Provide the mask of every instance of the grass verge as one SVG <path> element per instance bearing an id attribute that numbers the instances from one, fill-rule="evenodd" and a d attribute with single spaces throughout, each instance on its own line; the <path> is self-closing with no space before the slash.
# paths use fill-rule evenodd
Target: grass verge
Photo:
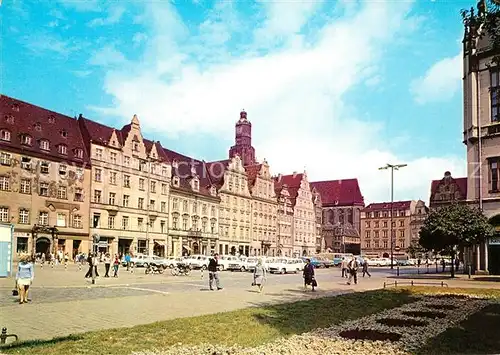
<path id="1" fill-rule="evenodd" d="M 241 310 L 204 316 L 177 319 L 129 328 L 114 329 L 80 334 L 48 341 L 33 341 L 16 344 L 2 349 L 6 354 L 43 354 L 47 355 L 64 354 L 117 354 L 122 355 L 137 351 L 152 349 L 162 349 L 180 343 L 191 345 L 203 343 L 213 343 L 227 345 L 256 346 L 273 340 L 280 337 L 307 332 L 317 328 L 327 327 L 351 319 L 356 319 L 389 308 L 393 308 L 415 300 L 407 290 L 382 290 L 364 292 L 263 307 L 249 308 Z"/>

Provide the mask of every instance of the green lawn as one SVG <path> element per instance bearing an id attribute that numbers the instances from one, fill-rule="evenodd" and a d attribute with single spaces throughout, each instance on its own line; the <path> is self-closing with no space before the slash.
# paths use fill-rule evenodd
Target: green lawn
<path id="1" fill-rule="evenodd" d="M 338 324 L 350 319 L 355 319 L 390 308 L 395 308 L 415 300 L 414 294 L 439 293 L 453 293 L 483 295 L 500 298 L 500 290 L 470 289 L 453 289 L 434 287 L 413 287 L 364 292 L 257 308 L 249 308 L 241 310 L 205 316 L 177 319 L 129 328 L 114 329 L 87 333 L 45 341 L 26 342 L 2 348 L 2 353 L 15 354 L 44 354 L 48 355 L 63 354 L 108 354 L 126 355 L 134 351 L 165 348 L 180 343 L 187 345 L 194 345 L 204 343 L 214 343 L 224 345 L 238 345 L 251 347 L 272 341 L 280 337 L 284 337 Z M 427 353 L 441 354 L 448 344 L 467 347 L 474 349 L 476 343 L 484 338 L 490 341 L 488 344 L 496 345 L 493 334 L 488 333 L 500 328 L 500 311 L 496 308 L 469 320 L 470 336 L 466 340 L 459 343 L 457 339 L 464 336 L 462 331 L 448 331 L 445 340 L 436 340 L 436 344 L 429 344 L 425 347 Z M 487 322 L 490 331 L 482 333 L 481 324 Z M 476 331 L 483 335 L 474 335 Z M 435 348 L 440 351 L 428 351 Z M 496 313 L 495 318 L 489 313 Z"/>
<path id="2" fill-rule="evenodd" d="M 102 355 L 104 350 L 106 354 L 126 355 L 134 351 L 165 348 L 181 342 L 187 345 L 194 345 L 208 342 L 229 345 L 256 346 L 273 340 L 279 337 L 303 333 L 318 328 L 340 323 L 346 320 L 359 318 L 369 314 L 376 313 L 388 308 L 393 308 L 412 301 L 414 299 L 408 291 L 389 291 L 385 290 L 351 294 L 258 308 L 249 308 L 241 310 L 205 316 L 172 320 L 135 327 L 92 332 L 46 341 L 20 343 L 15 346 L 4 348 L 2 352 L 10 354 L 44 354 L 48 355 L 61 354 L 91 354 Z"/>

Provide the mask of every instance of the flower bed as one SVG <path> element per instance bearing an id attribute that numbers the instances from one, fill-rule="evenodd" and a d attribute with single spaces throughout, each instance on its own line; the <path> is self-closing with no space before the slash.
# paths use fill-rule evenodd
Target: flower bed
<path id="1" fill-rule="evenodd" d="M 255 348 L 247 349 L 235 346 L 231 347 L 208 345 L 204 344 L 192 347 L 185 347 L 181 344 L 164 351 L 158 351 L 139 353 L 135 355 L 264 355 L 280 355 L 305 353 L 309 355 L 337 354 L 354 355 L 373 353 L 377 354 L 406 355 L 413 353 L 430 339 L 461 322 L 487 305 L 495 301 L 473 297 L 441 295 L 439 297 L 423 296 L 417 301 L 409 304 L 324 329 L 319 329 L 309 333 L 281 339 Z"/>

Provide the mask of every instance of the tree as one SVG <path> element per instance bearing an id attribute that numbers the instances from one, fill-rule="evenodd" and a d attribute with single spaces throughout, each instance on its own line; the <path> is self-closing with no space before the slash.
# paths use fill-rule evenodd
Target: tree
<path id="1" fill-rule="evenodd" d="M 409 253 L 412 258 L 420 257 L 420 254 L 424 253 L 427 251 L 419 244 L 414 242 L 413 241 L 407 249 L 408 254 Z"/>
<path id="2" fill-rule="evenodd" d="M 423 224 L 419 234 L 419 244 L 427 250 L 442 254 L 450 255 L 454 261 L 456 255 L 457 247 L 473 246 L 482 242 L 494 234 L 494 230 L 480 209 L 463 204 L 457 204 L 455 203 L 430 212 Z M 452 267 L 451 276 L 454 277 L 454 268 Z"/>

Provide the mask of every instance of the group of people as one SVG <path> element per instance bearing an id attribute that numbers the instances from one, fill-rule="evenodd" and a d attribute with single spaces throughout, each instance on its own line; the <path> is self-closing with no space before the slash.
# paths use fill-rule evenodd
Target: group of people
<path id="1" fill-rule="evenodd" d="M 209 290 L 215 290 L 214 283 L 217 290 L 222 290 L 223 288 L 220 283 L 218 254 L 216 253 L 210 258 L 208 266 L 209 280 Z M 253 272 L 253 280 L 251 284 L 252 287 L 257 287 L 259 293 L 262 293 L 264 285 L 267 279 L 267 271 L 262 259 L 259 258 Z M 310 259 L 307 259 L 303 270 L 304 288 L 307 289 L 309 285 L 314 292 L 317 286 L 317 282 L 315 278 L 314 266 L 311 264 Z"/>
<path id="2" fill-rule="evenodd" d="M 362 269 L 362 275 L 364 278 L 367 274 L 370 278 L 371 276 L 368 270 L 368 262 L 359 262 L 357 258 L 354 255 L 350 260 L 346 260 L 346 258 L 342 258 L 341 265 L 342 277 L 348 279 L 347 284 L 350 286 L 353 280 L 355 285 L 357 284 L 358 278 L 358 270 L 361 265 Z"/>
<path id="3" fill-rule="evenodd" d="M 100 258 L 89 253 L 89 256 L 87 257 L 87 261 L 89 268 L 84 278 L 92 278 L 92 273 L 94 270 L 94 276 L 99 278 L 98 268 L 99 262 L 102 261 L 105 266 L 105 273 L 104 278 L 110 278 L 109 274 L 112 264 L 113 266 L 113 277 L 118 277 L 118 273 L 120 262 L 119 256 L 116 253 L 113 259 L 109 253 L 105 253 Z"/>

